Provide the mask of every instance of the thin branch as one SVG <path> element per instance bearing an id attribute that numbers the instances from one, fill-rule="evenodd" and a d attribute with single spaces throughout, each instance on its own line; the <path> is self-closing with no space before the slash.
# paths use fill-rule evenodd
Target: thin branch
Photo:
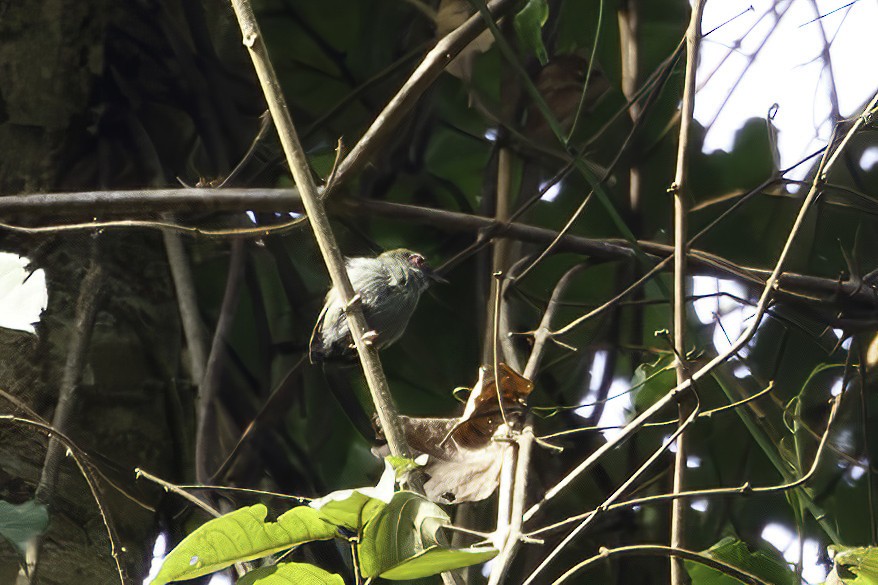
<path id="1" fill-rule="evenodd" d="M 73 330 L 71 334 L 58 392 L 58 397 L 53 416 L 51 427 L 62 433 L 69 432 L 78 402 L 78 388 L 80 379 L 85 366 L 97 315 L 103 294 L 104 275 L 99 256 L 100 242 L 92 239 L 89 265 L 79 287 L 79 293 L 75 308 Z M 52 508 L 57 498 L 56 489 L 59 475 L 65 453 L 70 450 L 51 434 L 39 480 L 34 497 L 38 501 Z M 35 546 L 29 549 L 28 563 L 37 567 L 44 540 L 40 535 Z"/>
<path id="2" fill-rule="evenodd" d="M 215 518 L 222 516 L 221 512 L 203 500 L 189 493 L 180 487 L 151 474 L 140 468 L 135 468 L 135 477 L 139 479 L 143 478 L 153 482 L 161 487 L 166 491 L 173 493 L 193 504 Z"/>
<path id="3" fill-rule="evenodd" d="M 636 430 L 692 384 L 709 374 L 717 366 L 742 349 L 755 334 L 777 285 L 786 259 L 804 221 L 806 213 L 816 198 L 823 179 L 841 150 L 849 141 L 854 132 L 860 127 L 865 113 L 849 131 L 830 158 L 831 148 L 825 151 L 811 187 L 803 202 L 774 268 L 766 282 L 758 302 L 755 315 L 748 326 L 728 349 L 715 357 L 693 374 L 682 384 L 677 385 L 627 425 L 613 440 L 609 441 L 595 451 L 545 494 L 544 499 L 531 507 L 525 515 L 525 520 L 530 518 L 548 501 L 553 498 L 581 474 L 589 469 L 607 452 L 631 436 Z M 870 112 L 878 103 L 877 92 L 863 112 Z M 831 146 L 834 140 L 829 140 Z"/>
<path id="4" fill-rule="evenodd" d="M 111 518 L 100 497 L 100 491 L 96 479 L 92 475 L 92 471 L 88 463 L 82 460 L 80 455 L 81 451 L 64 433 L 58 431 L 54 427 L 39 420 L 32 420 L 10 415 L 0 415 L 0 420 L 5 420 L 14 423 L 33 427 L 43 432 L 52 440 L 56 440 L 65 445 L 67 452 L 79 469 L 97 506 L 110 543 L 110 551 L 115 563 L 121 585 L 125 585 L 128 583 L 121 563 L 120 552 L 125 552 Z"/>
<path id="5" fill-rule="evenodd" d="M 379 148 L 409 110 L 415 104 L 422 94 L 438 77 L 460 52 L 482 33 L 486 26 L 480 15 L 474 14 L 462 25 L 441 39 L 431 51 L 429 51 L 410 77 L 385 107 L 349 154 L 341 163 L 338 170 L 336 185 L 344 184 L 372 159 L 375 149 Z M 498 17 L 514 5 L 516 0 L 493 0 L 487 7 L 492 15 Z M 241 0 L 232 0 L 236 3 Z"/>
<path id="6" fill-rule="evenodd" d="M 599 0 L 598 5 L 598 13 L 595 28 L 595 36 L 582 89 L 578 106 L 572 123 L 569 131 L 566 137 L 565 143 L 569 144 L 574 134 L 583 111 L 592 74 L 595 69 L 595 58 L 600 39 L 600 35 L 603 21 L 604 4 L 604 0 Z"/>
<path id="7" fill-rule="evenodd" d="M 496 199 L 495 220 L 500 224 L 506 223 L 509 219 L 513 202 L 512 185 L 513 181 L 512 154 L 508 148 L 502 147 L 498 151 L 497 166 Z M 502 303 L 491 312 L 491 317 L 486 322 L 497 321 L 497 336 L 493 338 L 492 344 L 500 343 L 505 361 L 516 371 L 520 371 L 520 362 L 511 338 L 508 334 L 510 327 L 509 303 Z M 499 237 L 493 239 L 492 273 L 505 273 L 509 270 L 511 263 L 513 242 L 507 238 Z M 505 279 L 496 278 L 492 280 L 492 293 L 503 290 Z"/>
<path id="8" fill-rule="evenodd" d="M 757 393 L 727 405 L 704 411 L 699 413 L 698 418 L 710 418 L 719 413 L 730 411 L 764 396 L 774 389 L 774 384 L 772 381 L 767 387 Z M 560 437 L 576 434 L 582 432 L 591 432 L 620 429 L 625 426 L 593 426 L 573 428 L 538 437 L 539 440 L 549 440 Z M 674 419 L 656 422 L 645 423 L 642 428 L 652 428 L 677 424 L 681 421 L 678 417 Z M 626 395 L 630 391 L 626 391 L 604 400 L 604 402 Z M 576 409 L 596 404 L 595 402 L 574 407 L 563 407 Z"/>
<path id="9" fill-rule="evenodd" d="M 4 217 L 27 213 L 39 217 L 46 214 L 92 216 L 110 213 L 133 215 L 164 212 L 185 213 L 194 212 L 201 213 L 208 212 L 252 210 L 257 211 L 304 211 L 297 189 L 231 188 L 218 189 L 202 188 L 171 188 L 167 189 L 150 189 L 72 192 L 0 196 L 0 213 Z"/>
<path id="10" fill-rule="evenodd" d="M 841 118 L 839 104 L 839 99 L 830 51 L 831 43 L 827 37 L 825 29 L 816 0 L 811 0 L 811 5 L 817 18 L 815 19 L 818 23 L 818 28 L 822 43 L 821 57 L 827 75 L 829 88 L 830 116 L 833 123 L 837 122 Z"/>
<path id="11" fill-rule="evenodd" d="M 203 380 L 208 355 L 206 346 L 204 326 L 198 308 L 194 279 L 182 240 L 178 234 L 163 232 L 163 239 L 172 279 L 175 289 L 178 307 L 186 341 L 190 374 L 195 385 L 200 386 Z"/>
<path id="12" fill-rule="evenodd" d="M 532 418 L 529 414 L 521 434 L 517 437 L 514 464 L 515 474 L 511 494 L 511 510 L 510 517 L 506 532 L 499 534 L 502 539 L 500 555 L 494 561 L 488 585 L 495 585 L 501 582 L 508 571 L 520 545 L 522 536 L 521 531 L 527 492 L 527 481 L 534 438 Z M 587 265 L 581 264 L 567 271 L 558 282 L 535 335 L 534 345 L 524 371 L 524 377 L 531 380 L 535 378 L 549 335 L 552 320 L 559 307 L 560 300 L 573 277 Z"/>
<path id="13" fill-rule="evenodd" d="M 602 512 L 631 487 L 648 468 L 654 464 L 670 445 L 678 439 L 698 416 L 699 405 L 697 402 L 689 415 L 677 428 L 673 434 L 658 448 L 651 455 L 635 472 L 631 474 L 621 486 L 609 496 L 604 501 L 591 515 L 586 518 L 563 539 L 524 581 L 522 585 L 530 585 L 538 575 L 563 549 L 567 545 L 591 524 Z"/>
<path id="14" fill-rule="evenodd" d="M 536 376 L 547 342 L 551 336 L 551 325 L 554 317 L 561 305 L 561 300 L 571 281 L 578 273 L 587 268 L 588 264 L 578 264 L 566 272 L 557 283 L 538 327 L 534 332 L 534 338 L 532 350 L 523 373 L 524 377 L 533 380 Z"/>
<path id="15" fill-rule="evenodd" d="M 581 570 L 602 560 L 615 556 L 647 555 L 652 556 L 671 556 L 699 563 L 709 567 L 749 585 L 772 585 L 772 584 L 734 566 L 701 553 L 687 550 L 659 545 L 652 545 L 642 544 L 611 549 L 601 548 L 599 554 L 577 564 L 552 583 L 552 585 L 560 585 Z"/>
<path id="16" fill-rule="evenodd" d="M 245 260 L 245 249 L 243 240 L 236 240 L 232 244 L 229 266 L 224 294 L 203 378 L 200 385 L 195 451 L 195 461 L 196 477 L 199 482 L 208 482 L 212 475 L 211 460 L 210 454 L 218 443 L 216 420 L 218 411 L 220 407 L 218 397 L 222 370 L 227 358 L 226 347 L 239 300 Z"/>
<path id="17" fill-rule="evenodd" d="M 807 483 L 815 474 L 827 446 L 831 447 L 828 443 L 828 438 L 840 404 L 840 395 L 832 399 L 832 404 L 826 427 L 820 438 L 810 469 L 798 479 L 770 486 L 753 487 L 748 482 L 736 487 L 702 489 L 655 495 L 623 501 L 571 517 L 528 533 L 527 536 L 533 538 L 561 527 L 587 518 L 601 510 L 608 512 L 648 504 L 685 499 L 690 499 L 719 496 L 779 493 L 800 487 Z"/>
<path id="18" fill-rule="evenodd" d="M 675 177 L 671 190 L 674 196 L 674 251 L 673 344 L 675 355 L 676 384 L 682 385 L 688 378 L 688 367 L 684 360 L 687 352 L 686 341 L 686 290 L 688 202 L 689 194 L 688 190 L 689 142 L 694 113 L 696 86 L 696 77 L 701 39 L 701 22 L 706 0 L 695 0 L 686 37 L 687 52 Z M 681 424 L 677 442 L 674 465 L 673 492 L 683 491 L 687 461 L 687 448 L 686 435 L 682 431 L 682 421 L 690 415 L 689 401 L 685 395 L 678 405 Z M 670 545 L 674 548 L 683 548 L 684 542 L 686 509 L 682 502 L 676 500 L 672 503 Z M 672 585 L 684 585 L 686 572 L 682 560 L 676 558 L 671 559 L 670 574 Z"/>
<path id="19" fill-rule="evenodd" d="M 381 216 L 425 224 L 456 231 L 476 231 L 497 225 L 494 219 L 468 214 L 376 200 L 348 199 L 343 202 L 352 214 L 371 212 Z M 824 302 L 836 302 L 841 294 L 846 299 L 869 306 L 878 306 L 878 296 L 855 283 L 841 282 L 837 279 L 816 277 L 788 272 L 783 272 L 776 293 L 807 297 L 809 302 L 813 302 L 815 294 L 828 295 Z M 696 267 L 701 274 L 710 274 L 763 286 L 772 270 L 740 267 L 721 257 L 691 248 L 688 260 L 691 270 Z M 559 243 L 557 250 L 584 254 L 600 259 L 616 260 L 621 259 L 632 259 L 636 256 L 626 241 L 615 239 L 596 239 L 567 235 Z M 503 226 L 502 234 L 526 242 L 543 244 L 550 242 L 556 237 L 557 231 L 519 223 L 510 223 Z M 672 246 L 645 241 L 639 241 L 640 248 L 652 256 L 669 260 L 674 252 Z"/>

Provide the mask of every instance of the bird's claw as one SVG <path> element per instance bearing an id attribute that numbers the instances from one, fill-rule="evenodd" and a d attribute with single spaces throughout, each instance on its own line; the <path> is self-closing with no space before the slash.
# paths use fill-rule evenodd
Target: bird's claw
<path id="1" fill-rule="evenodd" d="M 374 341 L 378 338 L 378 334 L 376 330 L 371 330 L 364 333 L 362 337 L 362 341 L 367 345 L 372 345 Z"/>
<path id="2" fill-rule="evenodd" d="M 342 308 L 342 312 L 347 312 L 351 307 L 363 300 L 358 291 Z"/>

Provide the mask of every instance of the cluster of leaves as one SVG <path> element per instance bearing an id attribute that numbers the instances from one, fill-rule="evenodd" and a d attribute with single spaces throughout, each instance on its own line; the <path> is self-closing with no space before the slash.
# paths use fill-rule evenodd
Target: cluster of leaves
<path id="1" fill-rule="evenodd" d="M 377 487 L 334 492 L 305 506 L 295 507 L 280 515 L 275 522 L 266 522 L 267 508 L 261 504 L 241 508 L 205 523 L 180 542 L 166 557 L 151 585 L 164 585 L 172 581 L 195 578 L 241 563 L 291 549 L 305 543 L 320 540 L 340 539 L 355 547 L 356 574 L 366 578 L 379 577 L 390 580 L 415 579 L 487 561 L 499 552 L 490 546 L 457 549 L 440 544 L 439 530 L 450 524 L 450 518 L 441 508 L 424 497 L 409 491 L 394 491 L 394 469 L 389 463 Z M 280 561 L 249 571 L 238 581 L 239 585 L 302 583 L 313 585 L 342 585 L 346 580 L 311 564 Z"/>

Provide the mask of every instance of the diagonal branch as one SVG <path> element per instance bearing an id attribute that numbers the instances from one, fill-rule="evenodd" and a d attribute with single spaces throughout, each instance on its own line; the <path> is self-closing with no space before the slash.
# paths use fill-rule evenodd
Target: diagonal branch
<path id="1" fill-rule="evenodd" d="M 231 0 L 242 32 L 244 44 L 248 49 L 264 93 L 286 157 L 323 258 L 342 303 L 347 307 L 346 316 L 375 406 L 391 451 L 394 455 L 406 457 L 410 454 L 376 349 L 365 341 L 364 335 L 368 330 L 360 305 L 354 301 L 355 293 L 348 277 L 343 258 L 336 241 L 322 202 L 311 174 L 309 164 L 297 134 L 252 9 L 248 0 Z"/>
<path id="2" fill-rule="evenodd" d="M 474 14 L 462 25 L 441 39 L 426 56 L 403 86 L 379 114 L 376 119 L 339 166 L 334 184 L 330 186 L 329 191 L 348 180 L 370 161 L 376 149 L 380 148 L 401 119 L 454 58 L 475 39 L 480 35 L 487 25 L 479 14 Z M 515 0 L 493 0 L 486 9 L 496 18 L 516 4 Z"/>

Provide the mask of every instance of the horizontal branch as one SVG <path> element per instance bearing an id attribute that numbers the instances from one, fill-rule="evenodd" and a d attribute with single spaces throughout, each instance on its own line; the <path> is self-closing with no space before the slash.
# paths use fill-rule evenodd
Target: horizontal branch
<path id="1" fill-rule="evenodd" d="M 91 216 L 106 214 L 123 214 L 127 215 L 164 212 L 256 211 L 303 211 L 303 205 L 296 189 L 261 189 L 257 188 L 237 189 L 172 188 L 168 189 L 97 191 L 0 196 L 0 216 L 7 218 L 12 214 L 85 214 Z"/>
<path id="2" fill-rule="evenodd" d="M 261 212 L 300 212 L 304 209 L 296 189 L 220 189 L 179 188 L 175 189 L 102 191 L 0 196 L 0 218 L 7 222 L 12 217 L 40 217 L 44 226 L 46 215 L 61 216 L 69 215 L 95 217 L 110 215 L 129 217 L 157 212 L 242 212 L 246 210 Z M 528 243 L 547 244 L 559 235 L 557 231 L 515 222 L 501 226 L 494 218 L 411 205 L 363 199 L 328 200 L 331 209 L 338 213 L 364 213 L 428 225 L 451 231 L 477 232 L 494 228 L 493 236 L 501 235 Z M 779 292 L 799 296 L 823 295 L 822 302 L 831 302 L 837 297 L 869 307 L 878 307 L 878 297 L 872 289 L 860 283 L 784 272 L 779 279 Z M 695 249 L 689 249 L 689 265 L 703 274 L 748 281 L 755 285 L 762 285 L 770 274 L 769 270 L 739 266 L 718 256 Z M 626 241 L 566 235 L 560 241 L 556 250 L 579 253 L 606 260 L 634 258 L 635 253 Z M 655 260 L 662 260 L 673 254 L 673 246 L 641 240 L 638 246 Z"/>

